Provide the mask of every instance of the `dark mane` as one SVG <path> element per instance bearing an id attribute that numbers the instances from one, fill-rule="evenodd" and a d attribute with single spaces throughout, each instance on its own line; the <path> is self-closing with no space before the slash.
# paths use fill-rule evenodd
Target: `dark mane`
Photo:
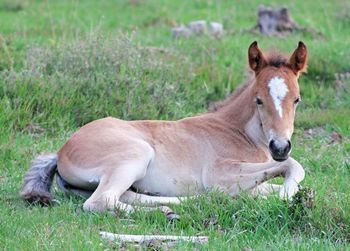
<path id="1" fill-rule="evenodd" d="M 284 55 L 280 53 L 273 51 L 265 55 L 268 67 L 269 66 L 276 67 L 278 68 L 284 66 L 288 66 L 288 58 Z"/>

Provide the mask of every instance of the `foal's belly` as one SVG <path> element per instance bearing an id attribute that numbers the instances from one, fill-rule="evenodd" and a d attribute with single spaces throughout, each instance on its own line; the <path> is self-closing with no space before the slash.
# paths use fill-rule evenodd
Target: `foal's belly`
<path id="1" fill-rule="evenodd" d="M 149 165 L 145 176 L 140 180 L 136 181 L 133 185 L 139 192 L 144 193 L 150 193 L 155 195 L 164 196 L 180 196 L 195 195 L 204 190 L 204 187 L 202 183 L 201 171 L 199 169 L 192 166 L 176 166 L 172 164 L 165 165 L 159 161 L 155 161 Z"/>

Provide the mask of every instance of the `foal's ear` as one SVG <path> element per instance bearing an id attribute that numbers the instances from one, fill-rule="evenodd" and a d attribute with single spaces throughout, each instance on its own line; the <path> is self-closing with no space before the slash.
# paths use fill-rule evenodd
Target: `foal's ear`
<path id="1" fill-rule="evenodd" d="M 257 41 L 254 41 L 250 46 L 248 50 L 248 54 L 249 64 L 250 68 L 256 73 L 254 74 L 258 74 L 261 70 L 263 68 L 267 65 L 267 63 L 262 52 L 260 51 Z"/>
<path id="2" fill-rule="evenodd" d="M 297 48 L 296 49 L 289 60 L 289 63 L 290 67 L 295 74 L 297 75 L 301 72 L 305 72 L 307 67 L 307 49 L 304 43 L 300 41 Z"/>

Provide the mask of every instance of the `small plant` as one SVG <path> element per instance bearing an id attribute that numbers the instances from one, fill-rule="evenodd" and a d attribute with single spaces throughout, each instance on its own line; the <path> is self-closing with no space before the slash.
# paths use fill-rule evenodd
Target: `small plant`
<path id="1" fill-rule="evenodd" d="M 306 215 L 306 211 L 309 210 L 313 210 L 315 206 L 315 202 L 314 199 L 315 195 L 315 191 L 313 189 L 306 187 L 302 188 L 300 187 L 298 192 L 295 194 L 290 202 L 288 207 L 290 212 L 293 216 L 297 216 L 297 215 L 302 218 L 302 217 Z"/>

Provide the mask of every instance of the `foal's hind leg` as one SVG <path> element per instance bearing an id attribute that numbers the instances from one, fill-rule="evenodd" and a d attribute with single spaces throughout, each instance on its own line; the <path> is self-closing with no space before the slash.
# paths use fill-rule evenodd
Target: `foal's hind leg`
<path id="1" fill-rule="evenodd" d="M 151 211 L 160 210 L 166 217 L 169 221 L 173 221 L 178 219 L 181 217 L 180 216 L 174 213 L 172 209 L 164 205 L 175 204 L 179 204 L 188 198 L 186 197 L 171 197 L 157 196 L 153 196 L 142 194 L 141 194 L 128 190 L 120 197 L 120 201 L 121 201 L 128 204 L 138 204 L 148 206 L 153 206 L 151 207 L 142 207 L 143 209 L 147 211 Z"/>
<path id="2" fill-rule="evenodd" d="M 105 161 L 110 164 L 105 167 L 106 172 L 103 175 L 97 188 L 88 200 L 87 199 L 83 206 L 84 210 L 89 211 L 95 211 L 100 212 L 108 210 L 120 209 L 130 213 L 135 209 L 127 204 L 120 201 L 120 196 L 128 190 L 134 182 L 144 177 L 148 166 L 154 155 L 153 149 L 149 145 L 144 145 L 139 153 L 135 150 L 132 157 L 125 160 L 115 159 L 115 160 L 115 165 L 109 163 L 114 163 L 113 161 Z"/>
<path id="3" fill-rule="evenodd" d="M 186 197 L 172 197 L 156 196 L 152 196 L 138 193 L 128 190 L 120 197 L 120 201 L 121 201 L 128 204 L 136 204 L 138 203 L 144 205 L 148 205 L 152 206 L 157 205 L 180 204 L 183 201 L 187 199 Z"/>

